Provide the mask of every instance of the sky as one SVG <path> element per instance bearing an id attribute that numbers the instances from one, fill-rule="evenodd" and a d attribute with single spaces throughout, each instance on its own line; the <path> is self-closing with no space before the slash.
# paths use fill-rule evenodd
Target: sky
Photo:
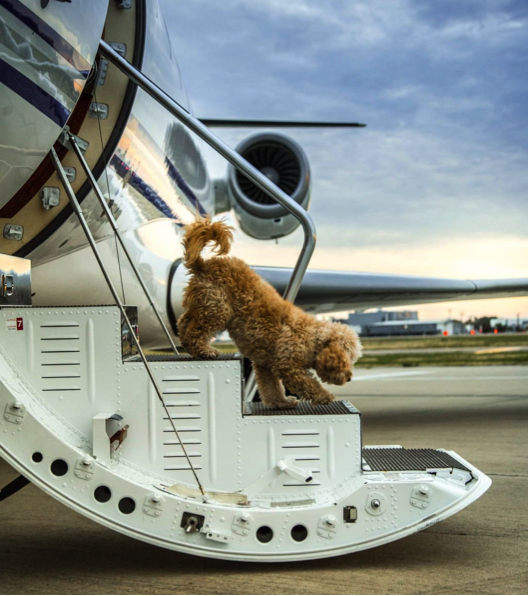
<path id="1" fill-rule="evenodd" d="M 366 129 L 290 129 L 284 132 L 299 142 L 309 157 L 312 174 L 311 213 L 318 232 L 318 243 L 310 267 L 317 268 L 472 279 L 527 277 L 527 2 L 515 0 L 274 0 L 195 0 L 189 3 L 160 0 L 180 69 L 196 116 L 206 118 L 286 119 L 364 122 Z M 279 241 L 254 241 L 237 231 L 234 253 L 255 265 L 294 266 L 302 241 L 301 230 Z M 421 319 L 451 316 L 526 316 L 527 298 L 513 298 L 419 306 Z M 227 165 L 208 148 L 204 150 L 212 176 L 224 177 Z M 217 129 L 217 134 L 233 147 L 254 130 Z"/>

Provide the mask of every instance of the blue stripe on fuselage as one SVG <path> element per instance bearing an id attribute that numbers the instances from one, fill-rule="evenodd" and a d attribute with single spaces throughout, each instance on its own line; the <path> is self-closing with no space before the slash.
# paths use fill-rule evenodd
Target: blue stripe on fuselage
<path id="1" fill-rule="evenodd" d="M 175 221 L 181 227 L 185 225 L 166 202 L 161 198 L 159 194 L 138 175 L 134 171 L 130 172 L 130 167 L 123 161 L 115 153 L 110 162 L 111 166 L 120 177 L 124 178 L 129 174 L 128 184 L 147 200 L 168 218 Z"/>
<path id="2" fill-rule="evenodd" d="M 194 206 L 198 212 L 202 216 L 206 216 L 207 212 L 200 203 L 195 195 L 173 163 L 169 159 L 166 155 L 165 160 L 165 164 L 167 168 L 168 173 L 170 177 L 182 191 L 187 198 Z"/>
<path id="3" fill-rule="evenodd" d="M 38 16 L 18 0 L 0 0 L 0 5 L 11 13 L 47 43 L 68 62 L 77 69 L 85 79 L 93 66 L 77 51 L 77 50 L 54 29 Z"/>
<path id="4" fill-rule="evenodd" d="M 57 100 L 19 71 L 0 58 L 0 83 L 2 83 L 7 87 L 61 127 L 63 127 L 70 115 L 70 111 Z"/>

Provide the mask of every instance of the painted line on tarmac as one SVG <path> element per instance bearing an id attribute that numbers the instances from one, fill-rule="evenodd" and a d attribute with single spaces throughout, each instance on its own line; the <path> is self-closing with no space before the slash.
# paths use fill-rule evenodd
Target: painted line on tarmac
<path id="1" fill-rule="evenodd" d="M 385 378 L 390 378 L 395 379 L 395 377 L 405 377 L 431 374 L 433 371 L 423 370 L 421 371 L 398 372 L 369 375 L 357 376 L 353 378 L 354 381 L 375 380 L 381 380 Z"/>
<path id="2" fill-rule="evenodd" d="M 383 378 L 386 376 L 382 375 L 381 376 L 357 377 L 356 381 L 364 380 L 397 381 L 401 380 L 406 382 L 445 381 L 456 381 L 460 382 L 465 381 L 506 380 L 527 380 L 527 376 L 491 376 L 469 377 L 438 377 L 404 378 L 396 378 L 396 374 L 393 378 Z M 426 372 L 421 374 L 427 374 Z"/>

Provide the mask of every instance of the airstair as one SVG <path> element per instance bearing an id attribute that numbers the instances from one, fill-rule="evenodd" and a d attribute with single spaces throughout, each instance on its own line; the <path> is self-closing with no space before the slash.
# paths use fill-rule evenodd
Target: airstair
<path id="1" fill-rule="evenodd" d="M 7 257 L 0 259 L 0 408 L 2 412 L 0 454 L 23 476 L 0 492 L 0 499 L 8 498 L 28 480 L 72 509 L 114 530 L 155 545 L 201 556 L 248 561 L 289 561 L 329 557 L 377 546 L 419 531 L 463 509 L 486 491 L 491 480 L 455 453 L 439 449 L 405 449 L 399 446 L 362 446 L 361 414 L 349 401 L 337 401 L 325 406 L 302 403 L 294 410 L 274 410 L 252 400 L 256 383 L 244 380 L 240 355 L 226 356 L 200 362 L 178 352 L 167 332 L 174 354 L 162 357 L 146 355 L 140 347 L 136 307 L 121 303 L 57 155 L 52 151 L 54 165 L 99 263 L 116 304 L 32 308 L 28 261 Z M 304 244 L 285 297 L 294 301 L 315 245 L 315 229 L 309 214 L 102 41 L 99 52 L 301 221 L 305 235 Z M 112 226 L 116 224 L 73 136 L 67 132 L 63 143 L 77 155 Z"/>

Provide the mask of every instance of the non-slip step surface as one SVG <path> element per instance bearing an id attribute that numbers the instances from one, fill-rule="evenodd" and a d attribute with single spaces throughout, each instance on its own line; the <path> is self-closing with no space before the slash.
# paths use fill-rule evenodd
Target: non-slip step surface
<path id="1" fill-rule="evenodd" d="M 434 468 L 455 468 L 470 472 L 467 467 L 445 452 L 434 449 L 376 448 L 362 448 L 362 454 L 363 458 L 368 467 L 364 466 L 364 470 L 379 471 L 424 471 Z"/>
<path id="2" fill-rule="evenodd" d="M 247 416 L 329 416 L 342 415 L 359 414 L 359 412 L 349 401 L 335 401 L 325 405 L 314 405 L 309 402 L 300 401 L 296 408 L 288 409 L 282 409 L 272 408 L 261 403 L 251 403 L 251 412 L 246 413 Z"/>

